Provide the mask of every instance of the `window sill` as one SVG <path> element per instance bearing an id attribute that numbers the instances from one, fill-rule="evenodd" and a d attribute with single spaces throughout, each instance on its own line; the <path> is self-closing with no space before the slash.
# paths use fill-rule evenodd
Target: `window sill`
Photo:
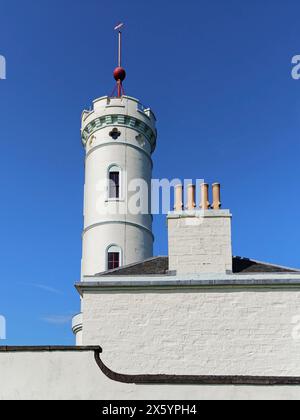
<path id="1" fill-rule="evenodd" d="M 125 202 L 125 201 L 124 199 L 116 198 L 109 198 L 111 199 L 106 199 L 105 201 L 106 203 L 113 202 Z"/>

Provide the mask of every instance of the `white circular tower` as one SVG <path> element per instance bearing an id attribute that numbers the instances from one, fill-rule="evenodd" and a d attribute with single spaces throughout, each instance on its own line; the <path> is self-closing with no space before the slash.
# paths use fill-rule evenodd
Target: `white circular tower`
<path id="1" fill-rule="evenodd" d="M 136 99 L 125 95 L 122 84 L 126 76 L 126 72 L 121 66 L 121 29 L 124 24 L 118 24 L 115 29 L 118 33 L 119 44 L 118 65 L 114 72 L 116 83 L 115 91 L 111 96 L 107 96 L 96 99 L 93 103 L 92 109 L 83 111 L 81 125 L 82 142 L 85 150 L 84 224 L 82 243 L 81 280 L 85 281 L 88 276 L 93 276 L 101 272 L 144 260 L 153 256 L 153 244 L 151 202 L 152 154 L 155 150 L 157 134 L 155 117 L 150 108 L 146 108 Z M 73 318 L 73 331 L 76 336 L 76 345 L 82 345 L 83 339 L 83 324 L 84 314 L 80 313 Z"/>
<path id="2" fill-rule="evenodd" d="M 145 260 L 153 255 L 153 243 L 151 205 L 151 190 L 152 162 L 151 155 L 155 149 L 157 136 L 155 124 L 155 117 L 151 110 L 144 108 L 138 100 L 124 95 L 115 97 L 102 97 L 94 101 L 92 111 L 83 111 L 82 120 L 82 140 L 86 151 L 85 166 L 84 219 L 82 269 L 82 276 L 88 276 L 121 266 Z"/>

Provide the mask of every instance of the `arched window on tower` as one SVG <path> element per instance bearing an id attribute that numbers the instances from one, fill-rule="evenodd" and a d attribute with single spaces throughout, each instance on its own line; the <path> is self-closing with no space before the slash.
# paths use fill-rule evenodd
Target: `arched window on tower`
<path id="1" fill-rule="evenodd" d="M 120 188 L 121 176 L 121 172 L 120 168 L 116 166 L 113 166 L 109 168 L 108 175 L 108 199 L 120 199 Z"/>
<path id="2" fill-rule="evenodd" d="M 115 245 L 111 245 L 107 250 L 107 269 L 110 270 L 118 268 L 122 265 L 122 253 L 121 248 Z"/>

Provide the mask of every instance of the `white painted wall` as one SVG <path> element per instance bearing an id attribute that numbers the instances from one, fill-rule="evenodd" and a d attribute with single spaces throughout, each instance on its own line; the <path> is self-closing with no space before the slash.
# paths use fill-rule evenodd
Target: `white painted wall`
<path id="1" fill-rule="evenodd" d="M 115 224 L 112 223 L 100 226 L 96 226 L 85 233 L 83 237 L 83 271 L 95 274 L 100 272 L 105 271 L 106 250 L 109 245 L 114 244 L 122 248 L 123 252 L 122 258 L 123 264 L 128 264 L 146 259 L 151 256 L 152 252 L 153 242 L 152 236 L 147 232 L 140 228 L 126 224 Z"/>
<path id="2" fill-rule="evenodd" d="M 45 352 L 23 353 L 0 353 L 0 370 L 1 374 L 0 389 L 0 400 L 21 400 L 97 400 L 152 399 L 161 400 L 225 399 L 300 399 L 300 386 L 270 387 L 238 386 L 189 386 L 175 385 L 171 386 L 151 385 L 138 385 L 124 384 L 110 380 L 101 372 L 94 360 L 94 353 L 90 352 Z"/>
<path id="3" fill-rule="evenodd" d="M 89 137 L 84 140 L 86 153 L 85 172 L 84 219 L 82 268 L 82 276 L 95 274 L 107 270 L 106 257 L 107 248 L 111 245 L 116 245 L 122 248 L 123 252 L 122 265 L 135 263 L 153 256 L 152 217 L 150 211 L 151 188 L 142 191 L 141 200 L 145 207 L 144 214 L 136 214 L 140 209 L 136 207 L 135 212 L 131 212 L 131 204 L 135 202 L 134 197 L 137 188 L 132 182 L 136 180 L 143 180 L 146 186 L 151 186 L 152 166 L 151 154 L 155 147 L 155 142 L 151 145 L 147 136 L 141 134 L 138 128 L 125 126 L 120 122 L 116 122 L 91 131 Z M 126 117 L 130 116 L 142 122 L 156 134 L 155 118 L 151 111 L 142 111 L 138 109 L 139 102 L 134 98 L 126 97 L 112 99 L 105 97 L 94 102 L 93 112 L 83 113 L 82 128 L 83 132 L 94 121 L 101 117 L 120 115 Z M 118 202 L 108 200 L 108 192 L 107 185 L 108 171 L 111 166 L 118 166 L 121 170 L 121 196 Z M 116 127 L 121 134 L 115 141 L 109 134 Z M 132 186 L 132 191 L 127 190 L 130 185 Z"/>
<path id="4" fill-rule="evenodd" d="M 184 287 L 136 289 L 132 286 L 129 290 L 117 288 L 108 290 L 100 288 L 84 293 L 83 304 L 83 345 L 101 345 L 103 349 L 103 361 L 116 371 L 131 374 L 176 374 L 243 375 L 300 376 L 300 341 L 293 338 L 295 317 L 300 316 L 300 289 L 291 287 L 276 289 L 271 286 L 262 288 L 228 287 L 223 289 L 219 287 L 211 289 Z"/>
<path id="5" fill-rule="evenodd" d="M 76 340 L 76 346 L 82 346 L 83 339 L 82 328 L 83 327 L 82 322 L 82 314 L 80 313 L 76 315 L 75 315 L 72 320 L 72 330 L 75 336 Z"/>
<path id="6" fill-rule="evenodd" d="M 168 233 L 169 255 L 169 269 L 177 271 L 178 274 L 201 273 L 224 273 L 232 271 L 232 254 L 231 231 L 231 213 L 227 210 L 196 210 L 194 211 L 171 212 L 168 216 Z"/>

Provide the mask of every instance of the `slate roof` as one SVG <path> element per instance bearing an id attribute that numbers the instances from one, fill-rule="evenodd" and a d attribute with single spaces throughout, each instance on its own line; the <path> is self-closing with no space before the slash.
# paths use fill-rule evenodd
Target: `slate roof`
<path id="1" fill-rule="evenodd" d="M 97 274 L 94 277 L 105 276 L 132 276 L 155 275 L 167 275 L 169 270 L 168 257 L 164 256 L 157 256 L 138 263 L 132 264 L 108 271 Z M 233 257 L 233 273 L 247 274 L 250 273 L 300 273 L 300 270 L 280 266 L 240 257 Z"/>
<path id="2" fill-rule="evenodd" d="M 233 273 L 299 273 L 300 271 L 299 269 L 290 268 L 258 261 L 246 258 L 238 257 L 233 257 Z"/>
<path id="3" fill-rule="evenodd" d="M 112 270 L 107 271 L 103 273 L 98 274 L 95 276 L 103 276 L 101 275 L 107 276 L 111 275 L 116 276 L 125 276 L 132 275 L 136 276 L 143 275 L 163 275 L 168 273 L 168 257 L 155 257 L 148 259 L 139 263 L 132 264 L 119 268 Z"/>

